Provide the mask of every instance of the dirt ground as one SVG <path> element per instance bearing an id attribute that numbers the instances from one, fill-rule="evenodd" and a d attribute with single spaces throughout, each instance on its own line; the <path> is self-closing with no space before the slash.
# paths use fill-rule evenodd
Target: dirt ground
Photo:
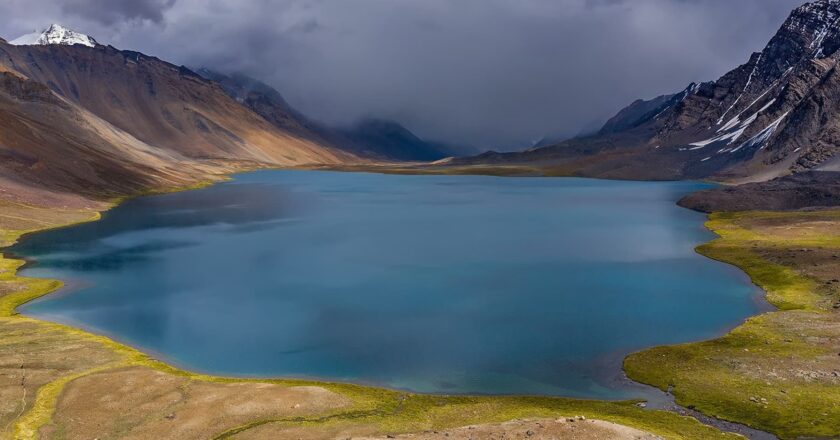
<path id="1" fill-rule="evenodd" d="M 33 406 L 37 392 L 40 387 L 64 377 L 80 373 L 121 360 L 121 356 L 101 345 L 84 337 L 74 335 L 33 320 L 0 318 L 0 435 L 11 435 L 12 422 Z"/>
<path id="2" fill-rule="evenodd" d="M 328 439 L 337 440 L 382 440 L 391 439 L 414 440 L 513 440 L 518 439 L 541 440 L 654 440 L 663 438 L 635 429 L 606 421 L 575 418 L 561 418 L 557 419 L 529 419 L 515 420 L 503 423 L 479 424 L 448 429 L 432 430 L 400 435 L 373 435 L 364 431 L 371 431 L 363 426 L 341 425 L 322 427 L 285 427 L 279 424 L 262 426 L 248 431 L 246 435 L 231 437 L 238 440 L 251 439 L 264 440 L 275 439 L 308 440 Z"/>
<path id="3" fill-rule="evenodd" d="M 505 440 L 522 439 L 545 440 L 557 439 L 592 440 L 653 440 L 662 438 L 635 429 L 613 423 L 596 420 L 583 420 L 572 418 L 563 418 L 551 420 L 520 420 L 497 424 L 476 425 L 454 429 L 396 436 L 399 439 L 426 440 L 449 440 L 492 439 Z M 361 437 L 357 440 L 380 440 L 388 437 Z"/>
<path id="4" fill-rule="evenodd" d="M 192 439 L 212 438 L 219 433 L 256 419 L 273 418 L 293 419 L 302 416 L 312 416 L 351 405 L 349 399 L 320 387 L 308 386 L 284 386 L 261 383 L 211 383 L 140 367 L 132 367 L 89 375 L 72 381 L 64 390 L 58 402 L 52 423 L 42 428 L 40 438 L 107 439 L 161 439 L 165 438 Z"/>

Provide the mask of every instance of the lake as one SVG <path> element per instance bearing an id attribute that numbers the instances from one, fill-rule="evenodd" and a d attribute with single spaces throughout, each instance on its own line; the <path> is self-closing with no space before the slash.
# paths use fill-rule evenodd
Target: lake
<path id="1" fill-rule="evenodd" d="M 557 395 L 613 399 L 644 396 L 647 390 L 622 378 L 621 361 L 630 352 L 657 345 L 707 339 L 721 334 L 762 309 L 761 294 L 738 269 L 695 254 L 694 247 L 715 237 L 703 227 L 705 216 L 675 206 L 677 198 L 709 185 L 693 182 L 628 182 L 565 178 L 505 178 L 481 176 L 411 176 L 286 170 L 248 173 L 205 189 L 133 199 L 104 214 L 101 221 L 30 235 L 11 251 L 32 261 L 23 274 L 65 280 L 65 289 L 21 307 L 23 314 L 79 326 L 134 345 L 171 363 L 194 370 L 225 375 L 318 378 L 387 386 L 423 392 Z"/>

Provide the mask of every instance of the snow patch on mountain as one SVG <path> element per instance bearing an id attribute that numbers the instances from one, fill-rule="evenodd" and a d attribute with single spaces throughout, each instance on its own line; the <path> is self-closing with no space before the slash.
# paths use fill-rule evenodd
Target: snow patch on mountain
<path id="1" fill-rule="evenodd" d="M 776 100 L 775 98 L 743 121 L 740 120 L 740 114 L 736 116 L 726 124 L 723 128 L 727 131 L 737 127 L 735 131 L 719 135 L 702 141 L 689 144 L 693 147 L 689 150 L 694 150 L 702 148 L 711 144 L 726 140 L 729 145 L 737 141 L 745 132 L 757 119 L 760 114 L 774 104 Z M 775 122 L 777 126 L 784 117 Z"/>
<path id="2" fill-rule="evenodd" d="M 786 112 L 762 130 L 739 146 L 731 151 L 731 154 L 743 148 L 750 148 L 761 145 L 760 149 L 762 149 L 766 146 L 765 143 L 774 133 L 781 123 L 790 112 Z"/>
<path id="3" fill-rule="evenodd" d="M 94 47 L 98 44 L 95 39 L 89 36 L 64 27 L 58 24 L 52 24 L 46 29 L 21 36 L 13 40 L 9 41 L 9 44 L 16 45 L 50 45 L 54 44 L 63 45 L 74 45 L 78 44 L 90 47 Z"/>
<path id="4" fill-rule="evenodd" d="M 721 116 L 717 121 L 717 125 L 720 125 L 723 121 L 725 117 L 738 103 L 746 92 L 751 84 L 760 64 L 764 54 L 762 51 L 759 55 L 743 89 L 739 95 L 732 104 Z"/>
<path id="5" fill-rule="evenodd" d="M 718 136 L 698 142 L 693 143 L 689 144 L 694 147 L 689 150 L 695 150 L 706 147 L 711 144 L 723 141 L 728 141 L 728 144 L 731 144 L 738 140 L 741 137 L 748 127 L 750 123 L 754 122 L 754 119 L 745 121 L 745 125 L 743 125 L 735 131 Z"/>

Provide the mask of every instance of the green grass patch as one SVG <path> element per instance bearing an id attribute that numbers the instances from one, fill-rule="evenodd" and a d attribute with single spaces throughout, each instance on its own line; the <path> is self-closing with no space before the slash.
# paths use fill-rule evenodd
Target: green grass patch
<path id="1" fill-rule="evenodd" d="M 835 234 L 818 235 L 800 225 L 814 221 L 839 219 L 838 211 L 811 213 L 742 213 L 712 214 L 707 225 L 721 237 L 699 247 L 698 252 L 711 258 L 736 265 L 747 273 L 755 284 L 767 291 L 767 299 L 781 310 L 752 318 L 728 334 L 715 340 L 655 348 L 632 354 L 624 362 L 628 377 L 664 390 L 672 389 L 678 402 L 717 417 L 772 432 L 782 438 L 816 437 L 825 438 L 840 438 L 840 386 L 807 376 L 822 371 L 825 359 L 837 359 L 837 354 L 813 342 L 815 334 L 837 338 L 836 316 L 823 309 L 825 303 L 817 292 L 818 282 L 803 275 L 795 268 L 772 263 L 762 258 L 757 250 L 790 247 L 840 247 Z M 800 229 L 802 237 L 778 237 L 759 232 L 757 225 L 766 226 L 768 222 L 786 225 L 788 231 Z"/>

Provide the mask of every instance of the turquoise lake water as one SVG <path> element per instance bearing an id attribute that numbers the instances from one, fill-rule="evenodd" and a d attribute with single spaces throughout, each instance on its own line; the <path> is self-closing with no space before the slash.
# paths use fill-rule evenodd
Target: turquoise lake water
<path id="1" fill-rule="evenodd" d="M 646 391 L 622 378 L 621 359 L 630 352 L 647 347 L 709 338 L 723 333 L 762 308 L 761 294 L 738 269 L 698 256 L 692 248 L 715 237 L 703 227 L 704 216 L 675 206 L 677 198 L 707 185 L 689 182 L 626 182 L 554 178 L 503 178 L 479 176 L 409 176 L 307 171 L 259 171 L 205 189 L 134 199 L 104 214 L 101 221 L 32 235 L 11 250 L 31 261 L 24 275 L 64 279 L 67 288 L 20 308 L 27 315 L 77 325 L 125 341 L 177 365 L 204 372 L 248 376 L 311 377 L 388 386 L 423 392 L 544 394 L 601 398 L 643 397 Z"/>

